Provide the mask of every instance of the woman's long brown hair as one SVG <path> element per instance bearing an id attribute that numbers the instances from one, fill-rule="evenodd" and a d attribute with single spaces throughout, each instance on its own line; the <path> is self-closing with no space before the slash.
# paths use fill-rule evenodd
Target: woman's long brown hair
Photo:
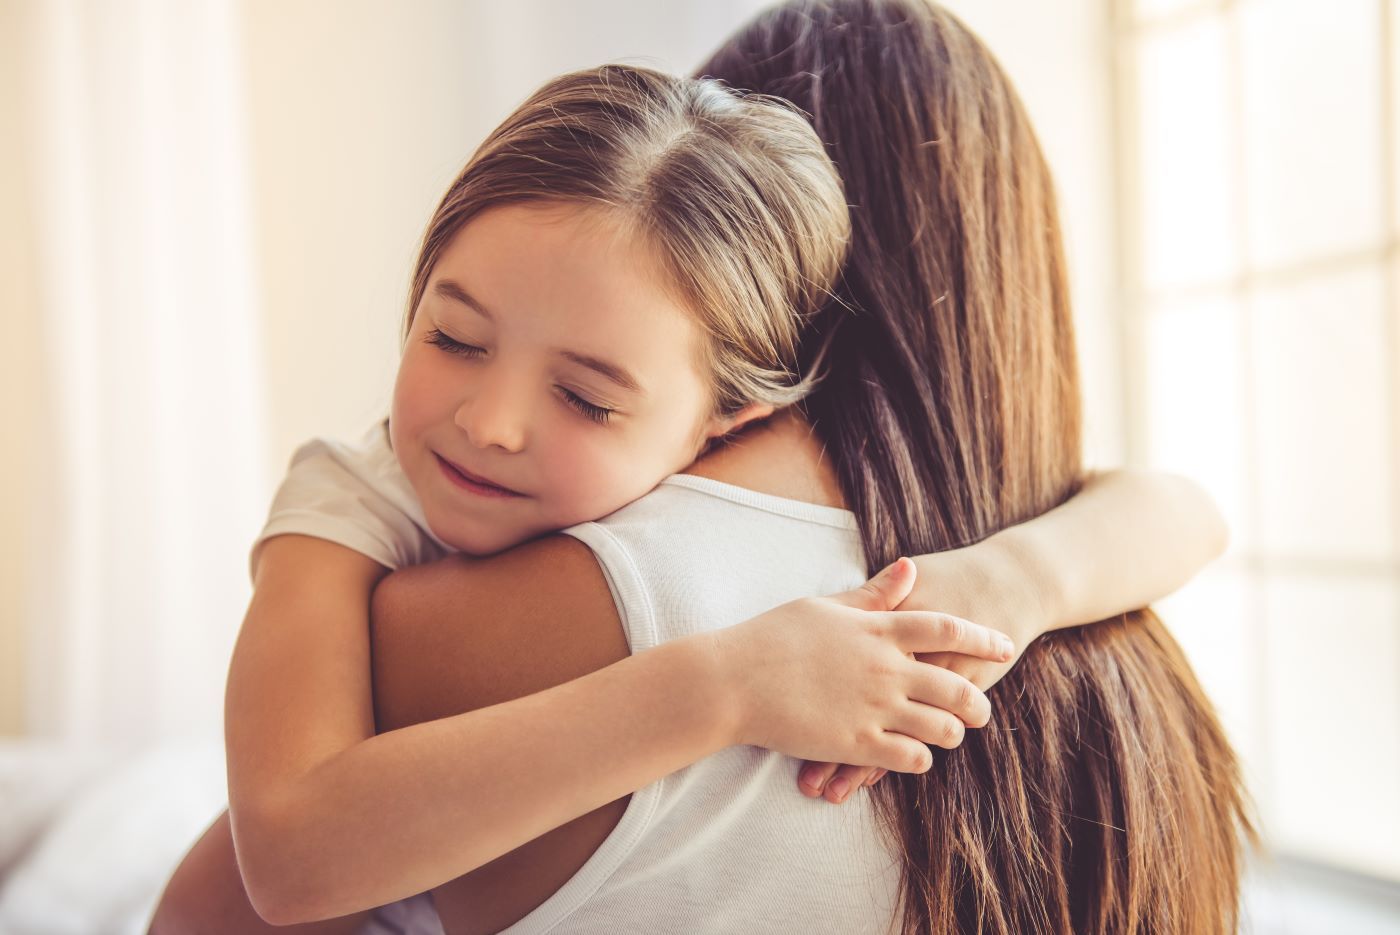
<path id="1" fill-rule="evenodd" d="M 732 38 L 699 72 L 735 86 L 786 98 L 807 112 L 841 173 L 852 213 L 853 239 L 841 289 L 804 336 L 803 367 L 829 344 L 828 375 L 803 404 L 837 469 L 847 502 L 857 515 L 871 572 L 899 556 L 963 546 L 1050 509 L 1074 495 L 1081 483 L 1081 407 L 1067 275 L 1052 179 L 1022 104 L 989 51 L 958 19 L 923 0 L 794 0 L 761 15 Z M 994 721 L 951 752 L 935 750 L 935 767 L 925 775 L 891 776 L 871 789 L 903 860 L 902 927 L 905 933 L 1214 933 L 1236 931 L 1244 842 L 1253 835 L 1237 760 L 1202 689 L 1174 639 L 1149 609 L 1040 638 L 992 692 Z"/>

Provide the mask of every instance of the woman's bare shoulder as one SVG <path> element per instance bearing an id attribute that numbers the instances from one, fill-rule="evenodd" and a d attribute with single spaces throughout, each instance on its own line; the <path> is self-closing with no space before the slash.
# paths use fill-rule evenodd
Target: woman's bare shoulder
<path id="1" fill-rule="evenodd" d="M 555 534 L 481 560 L 458 556 L 396 571 L 382 582 L 375 598 L 373 657 L 377 726 L 381 732 L 496 705 L 562 684 L 628 657 L 628 642 L 600 565 L 583 542 Z M 431 891 L 446 932 L 498 932 L 521 919 L 572 877 L 610 834 L 627 806 L 626 796 L 543 835 L 476 870 Z"/>
<path id="2" fill-rule="evenodd" d="M 626 657 L 628 651 L 619 616 L 601 568 L 589 547 L 570 536 L 551 535 L 482 559 L 456 555 L 437 562 L 398 570 L 383 581 L 375 595 L 375 626 L 404 628 L 426 639 L 442 638 L 444 629 L 455 631 L 448 639 L 468 634 L 475 659 L 490 662 L 472 679 L 480 702 L 489 703 L 538 691 Z M 398 647 L 410 650 L 426 651 L 427 647 Z"/>
<path id="3" fill-rule="evenodd" d="M 709 478 L 771 495 L 839 508 L 846 507 L 834 470 L 824 455 L 824 447 L 808 422 L 795 413 L 776 415 L 759 423 L 755 423 L 704 455 L 686 469 L 685 473 Z"/>

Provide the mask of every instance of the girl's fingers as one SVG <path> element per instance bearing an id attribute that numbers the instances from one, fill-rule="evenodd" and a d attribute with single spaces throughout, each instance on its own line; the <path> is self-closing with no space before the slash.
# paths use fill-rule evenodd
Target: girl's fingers
<path id="1" fill-rule="evenodd" d="M 927 744 L 905 734 L 891 731 L 884 731 L 871 744 L 871 759 L 875 765 L 891 771 L 907 773 L 925 773 L 932 767 L 933 759 Z M 947 717 L 960 725 L 956 718 Z"/>
<path id="2" fill-rule="evenodd" d="M 858 766 L 846 764 L 808 762 L 799 771 L 798 783 L 802 793 L 810 798 L 822 797 L 833 804 L 839 804 L 847 800 L 856 789 L 870 786 L 886 773 L 886 769 L 870 766 Z"/>
<path id="3" fill-rule="evenodd" d="M 916 663 L 912 668 L 913 684 L 908 694 L 909 699 L 919 706 L 927 706 L 950 713 L 962 721 L 966 726 L 976 728 L 984 727 L 991 719 L 991 704 L 984 692 L 964 676 L 943 668 Z"/>
<path id="4" fill-rule="evenodd" d="M 809 762 L 804 765 L 799 772 L 798 781 L 799 788 L 805 796 L 814 798 L 823 795 L 828 782 L 841 764 L 827 762 L 823 763 Z"/>
<path id="5" fill-rule="evenodd" d="M 840 804 L 848 800 L 851 794 L 857 789 L 868 784 L 868 777 L 878 771 L 877 767 L 845 765 L 839 767 L 826 785 L 823 797 L 832 804 Z"/>
<path id="6" fill-rule="evenodd" d="M 878 572 L 862 585 L 849 591 L 831 595 L 827 599 L 846 606 L 867 611 L 888 611 L 899 605 L 911 592 L 916 577 L 917 567 L 911 559 L 902 557 Z"/>
<path id="7" fill-rule="evenodd" d="M 893 640 L 901 651 L 919 653 L 954 652 L 994 661 L 1006 661 L 1012 658 L 1015 649 L 1009 637 L 997 631 L 948 614 L 907 611 L 896 611 L 883 614 L 889 623 Z"/>
<path id="8" fill-rule="evenodd" d="M 894 716 L 895 728 L 899 733 L 924 744 L 951 750 L 959 746 L 964 739 L 966 728 L 962 720 L 945 710 L 925 705 L 915 704 Z"/>

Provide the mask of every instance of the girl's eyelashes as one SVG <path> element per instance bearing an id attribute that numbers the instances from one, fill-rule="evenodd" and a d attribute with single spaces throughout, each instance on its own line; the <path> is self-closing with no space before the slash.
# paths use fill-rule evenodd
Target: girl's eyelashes
<path id="1" fill-rule="evenodd" d="M 476 357 L 485 353 L 484 349 L 473 345 L 464 344 L 453 339 L 438 329 L 433 329 L 427 335 L 426 342 L 454 354 L 467 357 Z"/>
<path id="2" fill-rule="evenodd" d="M 484 348 L 459 342 L 437 329 L 432 329 L 427 335 L 426 342 L 456 355 L 472 358 L 479 357 L 485 353 Z M 564 387 L 559 387 L 563 397 L 567 403 L 585 417 L 599 424 L 607 423 L 614 410 L 591 403 Z"/>
<path id="3" fill-rule="evenodd" d="M 592 404 L 567 389 L 559 387 L 567 402 L 586 417 L 601 424 L 606 423 L 614 410 Z"/>

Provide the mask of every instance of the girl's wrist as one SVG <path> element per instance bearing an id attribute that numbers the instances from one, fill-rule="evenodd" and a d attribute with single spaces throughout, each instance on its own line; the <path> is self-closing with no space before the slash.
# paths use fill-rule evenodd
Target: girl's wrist
<path id="1" fill-rule="evenodd" d="M 676 656 L 677 673 L 684 684 L 694 687 L 688 698 L 696 711 L 702 713 L 711 736 L 708 746 L 715 751 L 731 746 L 746 743 L 747 722 L 749 717 L 747 659 L 733 645 L 733 626 L 719 630 L 698 633 L 671 642 L 652 651 L 668 649 Z"/>
<path id="2" fill-rule="evenodd" d="M 1033 542 L 1015 534 L 1015 526 L 970 546 L 919 557 L 920 575 L 916 590 L 927 585 L 920 598 L 931 609 L 952 613 L 1002 632 L 1011 637 L 1018 650 L 1057 625 L 1056 598 L 1049 572 Z"/>
<path id="3" fill-rule="evenodd" d="M 1036 539 L 1021 527 L 1011 526 L 966 549 L 981 567 L 991 591 L 1006 610 L 1009 624 L 1014 628 L 1009 633 L 1021 649 L 1034 638 L 1061 626 L 1062 590 L 1053 566 Z"/>

